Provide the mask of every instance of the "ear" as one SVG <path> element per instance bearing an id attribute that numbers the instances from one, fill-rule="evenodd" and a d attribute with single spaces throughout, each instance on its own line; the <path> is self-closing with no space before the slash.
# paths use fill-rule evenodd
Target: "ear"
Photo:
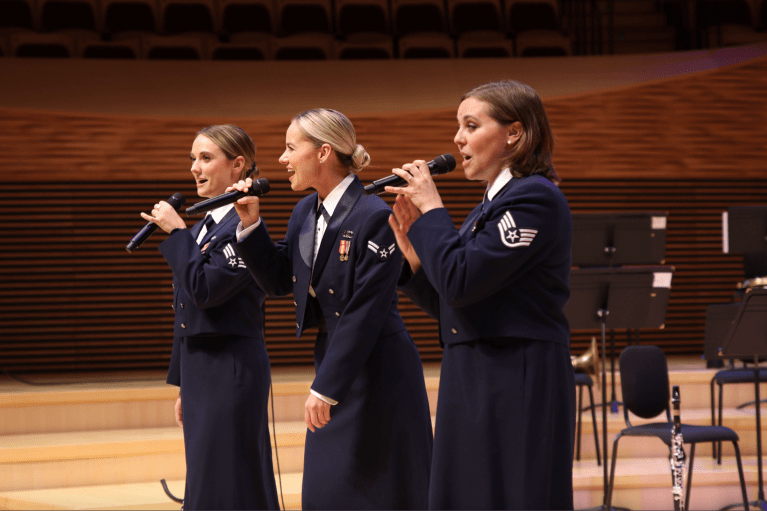
<path id="1" fill-rule="evenodd" d="M 522 137 L 523 131 L 522 125 L 519 121 L 515 121 L 508 127 L 507 140 L 507 145 L 511 146 L 515 145 L 518 140 Z"/>
<path id="2" fill-rule="evenodd" d="M 322 163 L 323 162 L 328 159 L 330 155 L 331 155 L 333 150 L 329 144 L 325 143 L 319 149 L 319 159 Z"/>
<path id="3" fill-rule="evenodd" d="M 241 174 L 242 170 L 244 169 L 245 163 L 245 158 L 242 156 L 237 156 L 233 161 L 233 168 L 232 166 L 233 173 L 236 173 L 237 175 Z"/>

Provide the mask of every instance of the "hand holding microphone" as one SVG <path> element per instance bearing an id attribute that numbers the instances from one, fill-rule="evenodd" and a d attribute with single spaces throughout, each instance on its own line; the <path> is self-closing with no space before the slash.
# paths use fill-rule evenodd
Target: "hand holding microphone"
<path id="1" fill-rule="evenodd" d="M 375 184 L 381 181 L 388 180 L 384 185 L 384 191 L 401 194 L 411 201 L 422 214 L 433 209 L 444 207 L 432 176 L 449 172 L 455 168 L 456 160 L 451 154 L 444 154 L 427 163 L 422 160 L 417 160 L 412 163 L 403 165 L 401 169 L 392 169 L 393 175 L 373 183 Z M 394 186 L 401 183 L 407 186 Z"/>
<path id="2" fill-rule="evenodd" d="M 160 226 L 157 222 L 162 219 L 170 221 L 161 212 L 163 207 L 162 202 L 155 205 L 152 216 L 142 212 L 141 217 L 149 221 L 130 241 L 126 247 L 126 250 L 131 253 L 142 245 L 154 232 Z M 168 199 L 167 203 L 174 211 L 174 216 L 180 220 L 178 227 L 185 227 L 184 223 L 176 213 L 185 202 L 185 197 L 180 193 L 175 193 Z M 173 230 L 171 228 L 165 230 Z"/>
<path id="3" fill-rule="evenodd" d="M 218 208 L 225 205 L 234 203 L 239 199 L 246 196 L 252 196 L 259 197 L 264 195 L 269 192 L 270 188 L 268 180 L 264 178 L 260 178 L 253 181 L 249 178 L 245 181 L 241 181 L 234 186 L 226 189 L 231 190 L 217 196 L 197 203 L 186 209 L 186 214 L 189 216 L 199 215 Z"/>
<path id="4" fill-rule="evenodd" d="M 371 184 L 364 187 L 364 193 L 367 195 L 384 193 L 386 186 L 395 187 L 407 186 L 408 182 L 411 178 L 412 174 L 408 175 L 403 175 L 396 171 L 399 169 L 393 169 L 394 174 L 375 181 Z M 454 170 L 456 163 L 455 158 L 450 154 L 443 154 L 424 164 L 428 167 L 428 172 L 432 175 L 444 174 Z M 418 160 L 414 163 L 422 162 L 422 160 Z M 406 165 L 402 167 L 405 169 Z"/>

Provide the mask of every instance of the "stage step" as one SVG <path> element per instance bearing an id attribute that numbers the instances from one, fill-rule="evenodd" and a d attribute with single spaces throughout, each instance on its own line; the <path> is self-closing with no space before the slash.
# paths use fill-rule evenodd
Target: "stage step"
<path id="1" fill-rule="evenodd" d="M 164 383 L 164 373 L 135 373 L 118 381 L 110 381 L 107 375 L 52 375 L 35 379 L 44 385 L 31 386 L 5 379 L 0 380 L 0 479 L 0 509 L 100 508 L 105 509 L 179 509 L 161 490 L 159 479 L 173 481 L 173 494 L 182 495 L 185 470 L 182 432 L 173 419 L 173 406 L 178 390 Z M 314 373 L 311 368 L 274 368 L 273 373 L 277 444 L 287 509 L 300 508 L 300 485 L 306 429 L 303 420 L 303 407 Z M 626 438 L 620 444 L 614 505 L 638 509 L 671 508 L 670 477 L 667 448 L 657 439 Z M 697 447 L 692 500 L 695 508 L 715 509 L 740 500 L 731 446 L 725 444 L 723 466 L 715 465 L 709 444 Z M 683 423 L 710 425 L 710 381 L 717 370 L 705 368 L 705 362 L 695 357 L 669 358 L 671 385 L 681 385 Z M 754 406 L 738 410 L 735 406 L 753 399 L 753 384 L 725 385 L 724 390 L 724 424 L 738 431 L 749 485 L 749 497 L 754 498 L 756 475 L 756 448 Z M 591 413 L 584 411 L 580 461 L 575 464 L 574 480 L 577 508 L 600 506 L 602 497 L 602 468 L 596 465 Z M 424 371 L 433 419 L 436 411 L 440 364 L 425 364 Z M 608 444 L 611 452 L 614 436 L 625 426 L 622 407 L 617 414 L 608 413 Z M 616 400 L 621 400 L 620 375 L 616 372 Z M 607 391 L 608 401 L 612 394 L 608 358 Z M 601 449 L 601 408 L 596 409 Z M 601 389 L 594 388 L 596 402 L 602 402 Z M 767 383 L 760 390 L 767 397 Z"/>
<path id="2" fill-rule="evenodd" d="M 0 424 L 0 436 L 4 435 L 167 427 L 175 426 L 173 407 L 178 394 L 178 388 L 165 383 L 165 373 L 160 371 L 128 374 L 117 380 L 115 376 L 99 374 L 69 374 L 28 377 L 36 385 L 28 385 L 0 375 L 0 413 L 4 417 Z M 304 407 L 315 371 L 310 367 L 272 368 L 275 421 L 304 421 Z M 436 412 L 439 364 L 424 364 L 425 381 L 432 414 Z"/>
<path id="3" fill-rule="evenodd" d="M 0 493 L 0 509 L 33 510 L 97 509 L 102 510 L 119 510 L 124 509 L 143 510 L 179 510 L 181 505 L 169 499 L 158 480 L 154 482 L 120 484 L 6 492 Z M 293 510 L 301 509 L 301 473 L 292 473 L 282 475 L 283 498 L 286 509 Z M 179 480 L 166 480 L 169 490 L 177 497 L 182 498 L 184 494 L 184 479 Z"/>
<path id="4" fill-rule="evenodd" d="M 179 509 L 180 505 L 172 501 L 163 493 L 159 480 L 148 482 L 0 492 L 0 509 L 30 510 L 38 509 Z M 671 490 L 670 467 L 666 458 L 622 458 L 617 463 L 613 506 L 634 509 L 671 509 L 673 505 Z M 734 459 L 725 458 L 721 467 L 710 460 L 696 458 L 691 499 L 693 509 L 718 509 L 741 500 L 739 483 Z M 574 468 L 574 490 L 575 508 L 580 509 L 601 506 L 604 494 L 604 482 L 602 468 L 583 462 L 576 462 Z M 281 475 L 282 493 L 286 509 L 300 509 L 301 472 L 285 473 Z M 745 457 L 743 462 L 749 500 L 756 497 L 756 457 Z M 168 485 L 171 492 L 178 497 L 184 496 L 184 480 L 169 480 Z"/>

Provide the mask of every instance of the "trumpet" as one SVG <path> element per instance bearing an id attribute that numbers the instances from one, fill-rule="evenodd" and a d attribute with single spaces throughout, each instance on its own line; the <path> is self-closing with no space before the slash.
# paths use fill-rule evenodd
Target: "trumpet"
<path id="1" fill-rule="evenodd" d="M 574 371 L 582 371 L 592 375 L 598 388 L 600 387 L 600 362 L 597 349 L 596 337 L 592 336 L 591 343 L 591 347 L 583 354 L 579 356 L 571 355 L 571 360 Z"/>

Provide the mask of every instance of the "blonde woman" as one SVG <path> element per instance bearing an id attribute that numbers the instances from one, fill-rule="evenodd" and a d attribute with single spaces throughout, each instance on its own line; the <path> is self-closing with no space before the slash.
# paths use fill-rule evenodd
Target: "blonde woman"
<path id="1" fill-rule="evenodd" d="M 341 112 L 317 108 L 294 117 L 286 134 L 286 149 L 279 161 L 286 166 L 293 191 L 316 190 L 295 205 L 284 240 L 274 243 L 259 215 L 260 201 L 257 197 L 242 197 L 235 206 L 242 221 L 238 251 L 261 287 L 270 295 L 293 295 L 296 308 L 296 332 L 299 337 L 306 328 L 319 327 L 315 348 L 316 375 L 305 405 L 305 420 L 307 427 L 302 496 L 303 509 L 422 509 L 426 508 L 432 444 L 432 431 L 421 360 L 398 312 L 396 284 L 402 260 L 387 222 L 392 210 L 377 196 L 363 196 L 363 187 L 355 174 L 371 161 L 363 147 L 357 144 L 353 125 Z M 245 192 L 251 183 L 250 179 L 236 183 L 235 188 Z"/>
<path id="2" fill-rule="evenodd" d="M 163 201 L 154 206 L 151 216 L 142 212 L 142 217 L 157 224 L 171 235 L 158 247 L 173 271 L 175 323 L 173 348 L 167 383 L 181 387 L 175 409 L 177 423 L 183 427 L 187 470 L 184 509 L 279 509 L 274 476 L 267 418 L 267 407 L 270 379 L 270 365 L 262 336 L 264 320 L 262 310 L 265 296 L 234 251 L 235 232 L 239 219 L 231 204 L 209 212 L 205 219 L 189 229 L 173 207 Z M 258 176 L 254 143 L 244 131 L 232 124 L 205 127 L 198 132 L 191 149 L 191 169 L 200 197 L 213 197 L 224 192 L 229 184 L 238 179 Z"/>

